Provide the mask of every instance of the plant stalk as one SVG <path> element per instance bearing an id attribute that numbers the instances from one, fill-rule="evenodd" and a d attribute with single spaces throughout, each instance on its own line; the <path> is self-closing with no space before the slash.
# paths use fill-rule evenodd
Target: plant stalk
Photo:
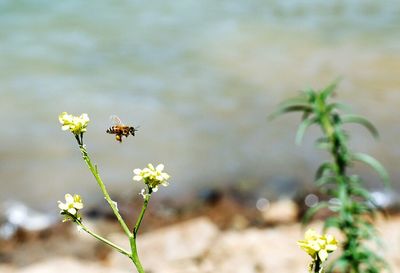
<path id="1" fill-rule="evenodd" d="M 115 249 L 119 252 L 128 257 L 131 258 L 131 254 L 119 246 L 115 244 L 101 236 L 97 234 L 92 231 L 78 219 L 75 219 L 75 222 L 86 232 L 90 235 L 109 246 Z"/>
<path id="2" fill-rule="evenodd" d="M 82 154 L 83 158 L 96 180 L 106 200 L 107 201 L 120 224 L 123 230 L 129 238 L 133 236 L 125 222 L 119 212 L 115 202 L 111 199 L 109 194 L 98 172 L 97 167 L 98 166 L 93 166 L 93 165 L 85 147 L 83 144 L 80 144 L 79 147 Z"/>

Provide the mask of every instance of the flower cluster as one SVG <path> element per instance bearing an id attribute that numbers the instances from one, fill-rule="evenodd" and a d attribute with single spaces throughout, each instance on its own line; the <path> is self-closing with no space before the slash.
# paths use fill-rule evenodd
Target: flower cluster
<path id="1" fill-rule="evenodd" d="M 162 172 L 164 169 L 164 165 L 160 164 L 155 167 L 151 164 L 147 164 L 149 165 L 145 168 L 143 169 L 136 169 L 133 171 L 135 175 L 132 180 L 139 181 L 143 180 L 146 185 L 155 193 L 158 189 L 158 185 L 168 186 L 168 182 L 167 181 L 170 177 L 171 176 L 164 172 Z"/>
<path id="2" fill-rule="evenodd" d="M 309 229 L 305 234 L 305 240 L 298 240 L 298 245 L 315 260 L 319 259 L 322 262 L 326 260 L 329 254 L 337 249 L 337 242 L 334 236 L 327 234 L 323 235 L 319 235 L 314 229 Z"/>
<path id="3" fill-rule="evenodd" d="M 60 210 L 60 213 L 66 216 L 63 221 L 71 220 L 71 216 L 77 218 L 79 218 L 78 211 L 79 210 L 83 208 L 83 203 L 82 199 L 80 195 L 74 194 L 73 196 L 70 194 L 65 194 L 65 198 L 66 202 L 64 203 L 60 201 L 58 201 L 58 206 Z"/>
<path id="4" fill-rule="evenodd" d="M 62 125 L 62 130 L 70 130 L 73 134 L 78 135 L 82 133 L 86 132 L 86 128 L 88 124 L 89 120 L 88 114 L 84 113 L 79 116 L 80 117 L 71 115 L 66 112 L 64 112 L 59 115 L 59 120 Z"/>

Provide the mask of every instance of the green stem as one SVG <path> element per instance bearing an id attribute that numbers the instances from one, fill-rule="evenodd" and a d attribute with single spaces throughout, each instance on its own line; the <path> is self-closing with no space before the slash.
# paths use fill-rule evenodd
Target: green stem
<path id="1" fill-rule="evenodd" d="M 145 272 L 141 263 L 138 256 L 136 242 L 136 238 L 130 238 L 131 250 L 132 250 L 131 259 L 135 265 L 139 273 L 145 273 Z"/>
<path id="2" fill-rule="evenodd" d="M 341 204 L 339 214 L 340 223 L 342 231 L 347 239 L 346 243 L 344 245 L 344 250 L 349 249 L 354 244 L 358 245 L 359 241 L 350 233 L 356 227 L 353 217 L 358 217 L 352 210 L 352 202 L 350 190 L 347 181 L 346 169 L 347 165 L 345 157 L 345 152 L 347 149 L 341 141 L 339 140 L 338 135 L 334 130 L 342 130 L 334 126 L 332 118 L 328 113 L 324 113 L 321 118 L 321 122 L 322 128 L 332 145 L 331 153 L 334 159 L 335 169 L 335 174 L 339 181 L 338 190 L 338 197 Z M 358 272 L 358 263 L 357 259 L 353 259 L 350 257 L 351 266 L 347 268 L 347 273 L 354 273 Z M 349 222 L 349 215 L 351 220 Z"/>
<path id="3" fill-rule="evenodd" d="M 149 190 L 150 193 L 144 195 L 144 202 L 139 216 L 136 223 L 134 228 L 133 231 L 133 235 L 135 239 L 137 236 L 138 231 L 140 227 L 142 221 L 146 210 L 151 197 L 151 189 L 150 187 Z"/>
<path id="4" fill-rule="evenodd" d="M 123 230 L 129 238 L 133 237 L 133 236 L 125 222 L 119 212 L 115 202 L 111 199 L 101 178 L 100 177 L 99 172 L 98 174 L 97 166 L 93 166 L 93 165 L 89 156 L 86 149 L 83 144 L 79 145 L 83 158 L 96 180 L 106 200 L 109 204 L 114 213 L 118 220 Z"/>
<path id="5" fill-rule="evenodd" d="M 131 254 L 122 248 L 108 240 L 97 234 L 92 231 L 79 220 L 76 219 L 75 222 L 86 232 L 90 235 L 102 242 L 117 250 L 117 251 L 130 258 L 131 258 Z"/>
<path id="6" fill-rule="evenodd" d="M 141 264 L 140 260 L 138 256 L 137 249 L 136 240 L 139 229 L 145 213 L 150 199 L 151 198 L 152 190 L 149 186 L 148 188 L 148 194 L 144 194 L 144 202 L 140 213 L 138 217 L 137 221 L 133 230 L 133 236 L 134 237 L 130 238 L 130 242 L 132 254 L 131 258 L 140 273 L 144 273 L 144 270 Z"/>
<path id="7" fill-rule="evenodd" d="M 315 260 L 313 265 L 314 273 L 319 273 L 324 272 L 322 268 L 322 263 L 320 259 L 318 258 L 316 259 Z"/>
<path id="8" fill-rule="evenodd" d="M 97 166 L 92 164 L 91 160 L 85 147 L 83 144 L 83 136 L 81 135 L 80 137 L 76 135 L 77 141 L 84 160 L 95 178 L 105 198 L 118 220 L 124 232 L 128 236 L 131 248 L 132 253 L 129 253 L 120 247 L 111 242 L 104 238 L 96 234 L 91 231 L 78 220 L 74 220 L 82 227 L 82 229 L 94 237 L 108 245 L 114 248 L 121 253 L 129 257 L 135 265 L 138 272 L 141 273 L 145 273 L 138 256 L 136 244 L 136 239 L 138 231 L 146 210 L 151 196 L 152 191 L 151 188 L 147 188 L 149 193 L 145 195 L 144 199 L 144 203 L 142 209 L 132 233 L 129 229 L 119 212 L 115 202 L 111 198 L 97 170 Z"/>

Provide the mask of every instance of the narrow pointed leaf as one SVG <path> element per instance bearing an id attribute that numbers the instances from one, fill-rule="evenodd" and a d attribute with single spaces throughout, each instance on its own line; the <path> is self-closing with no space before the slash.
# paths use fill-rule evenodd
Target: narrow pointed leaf
<path id="1" fill-rule="evenodd" d="M 367 201 L 371 202 L 374 206 L 376 206 L 375 201 L 369 191 L 363 188 L 359 187 L 357 188 L 352 188 L 351 191 L 352 194 L 363 198 Z"/>
<path id="2" fill-rule="evenodd" d="M 331 183 L 335 183 L 336 181 L 336 177 L 334 176 L 323 176 L 321 177 L 315 181 L 316 186 L 320 187 L 321 186 Z"/>
<path id="3" fill-rule="evenodd" d="M 317 169 L 315 177 L 315 180 L 321 179 L 320 178 L 324 175 L 325 171 L 329 170 L 333 172 L 334 168 L 333 164 L 330 162 L 325 162 Z"/>
<path id="4" fill-rule="evenodd" d="M 363 126 L 376 138 L 380 137 L 379 136 L 379 134 L 375 126 L 369 121 L 365 118 L 357 115 L 344 115 L 341 117 L 341 121 L 344 123 L 355 123 L 359 124 Z"/>
<path id="5" fill-rule="evenodd" d="M 386 186 L 389 187 L 390 182 L 389 176 L 386 170 L 381 163 L 371 156 L 361 153 L 356 153 L 351 155 L 353 160 L 362 162 L 372 167 L 380 176 Z"/>
<path id="6" fill-rule="evenodd" d="M 329 150 L 331 149 L 332 145 L 330 141 L 326 138 L 320 138 L 316 141 L 315 145 L 318 149 Z"/>
<path id="7" fill-rule="evenodd" d="M 304 225 L 308 224 L 319 210 L 326 208 L 328 208 L 329 205 L 328 202 L 323 201 L 323 202 L 318 203 L 316 206 L 309 208 L 303 217 L 302 222 L 303 226 Z"/>
<path id="8" fill-rule="evenodd" d="M 302 120 L 308 119 L 312 113 L 311 111 L 304 111 L 303 115 L 302 116 Z"/>
<path id="9" fill-rule="evenodd" d="M 309 88 L 303 91 L 303 92 L 307 97 L 309 99 L 314 100 L 316 97 L 316 93 L 313 89 Z"/>
<path id="10" fill-rule="evenodd" d="M 339 103 L 335 102 L 337 103 L 332 103 L 327 106 L 327 111 L 330 112 L 333 110 L 341 110 L 348 111 L 352 109 L 349 106 L 345 104 Z"/>
<path id="11" fill-rule="evenodd" d="M 326 219 L 325 218 L 323 229 L 324 233 L 325 231 L 326 233 L 327 229 L 331 228 L 335 228 L 340 229 L 340 222 L 338 218 L 336 217 L 330 217 Z"/>
<path id="12" fill-rule="evenodd" d="M 311 118 L 313 119 L 307 119 L 303 120 L 301 124 L 299 125 L 296 136 L 296 143 L 297 145 L 301 145 L 302 140 L 305 133 L 308 127 L 309 127 L 313 124 L 317 122 L 317 119 L 315 118 Z"/>
<path id="13" fill-rule="evenodd" d="M 329 85 L 324 89 L 321 92 L 322 99 L 325 100 L 330 96 L 331 96 L 333 92 L 336 88 L 338 84 L 338 80 L 335 81 Z"/>
<path id="14" fill-rule="evenodd" d="M 269 119 L 273 119 L 283 114 L 291 112 L 311 112 L 312 110 L 311 106 L 310 106 L 307 104 L 294 104 L 296 105 L 291 105 L 280 107 L 274 112 L 269 116 Z"/>

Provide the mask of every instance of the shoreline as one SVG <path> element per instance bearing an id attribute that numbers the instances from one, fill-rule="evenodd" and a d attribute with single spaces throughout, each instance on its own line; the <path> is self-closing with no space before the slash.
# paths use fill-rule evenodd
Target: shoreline
<path id="1" fill-rule="evenodd" d="M 147 244 L 156 244 L 154 237 L 167 244 L 169 237 L 179 241 L 172 247 L 180 250 L 179 243 L 180 232 L 188 226 L 195 230 L 199 225 L 200 231 L 195 231 L 205 236 L 206 232 L 217 233 L 221 238 L 232 236 L 241 245 L 241 236 L 251 236 L 257 249 L 257 236 L 261 240 L 266 234 L 273 233 L 280 238 L 287 241 L 287 252 L 301 253 L 296 250 L 296 240 L 301 238 L 303 231 L 299 221 L 306 206 L 301 207 L 295 202 L 288 199 L 283 199 L 270 203 L 267 210 L 262 211 L 246 203 L 244 199 L 233 194 L 218 194 L 218 191 L 211 191 L 196 203 L 183 200 L 174 203 L 170 200 L 157 201 L 152 204 L 143 222 L 143 227 L 140 232 L 139 241 L 143 239 L 144 248 L 152 248 Z M 31 272 L 29 268 L 39 265 L 44 266 L 52 266 L 59 263 L 68 263 L 74 267 L 83 268 L 96 265 L 101 267 L 92 272 L 100 272 L 101 268 L 109 270 L 119 263 L 129 266 L 124 259 L 110 249 L 84 234 L 77 232 L 76 227 L 71 223 L 61 223 L 61 217 L 56 224 L 39 231 L 30 231 L 19 229 L 10 240 L 0 240 L 0 272 Z M 88 225 L 98 232 L 123 243 L 125 239 L 117 222 L 108 214 L 101 210 L 88 210 L 85 216 Z M 400 243 L 400 211 L 389 211 L 387 220 L 381 215 L 376 222 L 384 236 L 397 232 L 398 239 Z M 126 203 L 120 203 L 120 212 L 125 214 L 142 201 L 138 198 Z M 152 255 L 146 252 L 153 252 L 149 249 L 143 252 L 144 259 L 150 263 Z M 321 218 L 326 216 L 321 214 L 310 224 L 320 226 Z M 297 261 L 298 265 L 307 264 L 307 257 L 302 257 L 301 262 Z M 208 242 L 206 254 L 212 248 L 213 242 Z M 198 235 L 193 235 L 194 245 L 198 244 Z M 396 249 L 387 251 L 397 253 L 400 260 L 400 250 Z M 285 238 L 285 234 L 291 234 L 292 242 Z M 400 267 L 400 261 L 394 259 L 393 264 Z M 389 248 L 398 247 L 388 244 L 393 242 L 386 238 Z M 217 259 L 213 263 L 216 267 L 221 262 Z M 282 272 L 292 272 L 282 269 L 278 269 Z M 163 272 L 156 268 L 154 272 Z M 130 226 L 133 221 L 126 221 Z M 209 257 L 204 259 L 215 259 L 215 257 Z M 251 243 L 248 248 L 253 249 Z M 186 236 L 185 230 L 182 236 Z"/>

